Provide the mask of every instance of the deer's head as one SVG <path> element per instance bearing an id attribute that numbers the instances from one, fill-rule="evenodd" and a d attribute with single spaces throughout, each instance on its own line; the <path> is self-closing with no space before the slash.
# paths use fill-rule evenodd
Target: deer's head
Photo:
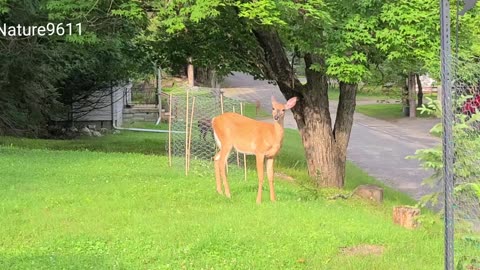
<path id="1" fill-rule="evenodd" d="M 295 105 L 297 101 L 297 97 L 290 98 L 285 104 L 279 103 L 277 102 L 273 96 L 272 97 L 272 114 L 273 118 L 276 122 L 283 121 L 285 115 L 285 111 L 290 109 L 295 106 Z"/>

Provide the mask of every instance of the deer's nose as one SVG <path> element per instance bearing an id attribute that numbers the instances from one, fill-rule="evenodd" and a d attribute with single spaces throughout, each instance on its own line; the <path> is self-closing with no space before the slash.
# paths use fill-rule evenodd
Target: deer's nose
<path id="1" fill-rule="evenodd" d="M 275 115 L 274 118 L 277 122 L 279 120 L 279 116 L 277 115 Z"/>

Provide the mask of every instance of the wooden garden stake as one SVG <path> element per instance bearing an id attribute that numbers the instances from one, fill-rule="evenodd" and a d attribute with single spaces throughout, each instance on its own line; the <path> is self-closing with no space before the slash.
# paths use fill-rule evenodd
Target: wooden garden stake
<path id="1" fill-rule="evenodd" d="M 220 97 L 221 107 L 221 112 L 223 115 L 224 111 L 224 106 L 223 97 L 223 93 L 220 93 Z"/>
<path id="2" fill-rule="evenodd" d="M 190 166 L 191 150 L 192 131 L 193 121 L 194 113 L 195 101 L 195 97 L 193 97 L 192 104 L 191 112 L 190 125 L 189 133 L 188 148 L 188 159 L 187 168 L 189 171 Z"/>
<path id="3" fill-rule="evenodd" d="M 170 168 L 172 166 L 171 149 L 171 131 L 172 113 L 172 96 L 173 95 L 169 94 L 169 124 L 168 131 L 169 129 L 168 136 L 168 150 L 169 164 Z"/>
<path id="4" fill-rule="evenodd" d="M 236 154 L 237 166 L 240 166 L 239 154 L 237 150 L 235 150 Z M 235 112 L 235 107 L 233 104 L 233 111 L 235 114 L 236 110 Z"/>
<path id="5" fill-rule="evenodd" d="M 189 99 L 189 89 L 187 89 L 186 101 L 186 105 L 185 122 L 185 131 L 186 135 L 185 136 L 185 174 L 187 177 L 188 173 L 188 125 Z"/>
<path id="6" fill-rule="evenodd" d="M 224 107 L 223 94 L 224 93 L 220 92 L 220 96 L 221 110 L 222 115 L 224 112 Z M 228 175 L 228 162 L 227 160 L 225 167 L 226 165 L 226 172 Z"/>
<path id="7" fill-rule="evenodd" d="M 246 161 L 246 155 L 244 152 L 243 156 L 244 170 L 244 179 L 246 182 L 247 178 L 247 169 L 246 164 L 247 166 Z M 242 116 L 243 114 L 243 103 L 240 103 L 240 112 Z"/>

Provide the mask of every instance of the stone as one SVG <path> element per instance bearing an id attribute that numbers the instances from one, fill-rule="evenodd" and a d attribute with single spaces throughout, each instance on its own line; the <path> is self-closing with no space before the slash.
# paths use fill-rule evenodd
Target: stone
<path id="1" fill-rule="evenodd" d="M 100 133 L 105 134 L 106 134 L 110 131 L 106 128 L 101 128 L 100 131 Z"/>
<path id="2" fill-rule="evenodd" d="M 103 136 L 100 132 L 96 131 L 93 131 L 92 134 L 92 136 L 97 137 L 102 137 Z"/>
<path id="3" fill-rule="evenodd" d="M 83 127 L 80 131 L 81 134 L 87 136 L 92 136 L 92 133 L 88 127 Z"/>
<path id="4" fill-rule="evenodd" d="M 86 126 L 91 130 L 96 130 L 96 125 L 91 124 L 91 125 Z"/>
<path id="5" fill-rule="evenodd" d="M 373 185 L 360 185 L 354 190 L 353 194 L 365 199 L 377 202 L 378 203 L 382 203 L 383 201 L 383 188 Z"/>
<path id="6" fill-rule="evenodd" d="M 119 130 L 115 130 L 111 133 L 114 134 L 119 134 L 122 132 Z"/>
<path id="7" fill-rule="evenodd" d="M 410 229 L 414 229 L 418 227 L 419 225 L 417 218 L 420 214 L 420 209 L 415 207 L 407 206 L 397 206 L 393 208 L 393 220 L 394 224 L 397 224 L 403 227 Z"/>
<path id="8" fill-rule="evenodd" d="M 69 129 L 69 131 L 74 133 L 78 132 L 78 130 L 75 126 L 71 126 Z"/>

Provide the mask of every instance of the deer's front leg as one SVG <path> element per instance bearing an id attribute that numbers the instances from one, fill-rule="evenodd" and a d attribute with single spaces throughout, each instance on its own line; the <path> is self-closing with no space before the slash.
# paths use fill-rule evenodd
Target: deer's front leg
<path id="1" fill-rule="evenodd" d="M 270 197 L 271 201 L 275 201 L 274 182 L 274 168 L 273 170 L 274 159 L 272 158 L 267 158 L 266 164 L 267 170 L 267 175 L 269 183 L 270 193 Z"/>
<path id="2" fill-rule="evenodd" d="M 262 192 L 264 176 L 264 160 L 265 156 L 262 154 L 257 154 L 256 157 L 257 172 L 258 178 L 259 183 L 257 197 L 257 201 L 256 199 L 257 204 L 260 204 L 262 200 Z"/>

